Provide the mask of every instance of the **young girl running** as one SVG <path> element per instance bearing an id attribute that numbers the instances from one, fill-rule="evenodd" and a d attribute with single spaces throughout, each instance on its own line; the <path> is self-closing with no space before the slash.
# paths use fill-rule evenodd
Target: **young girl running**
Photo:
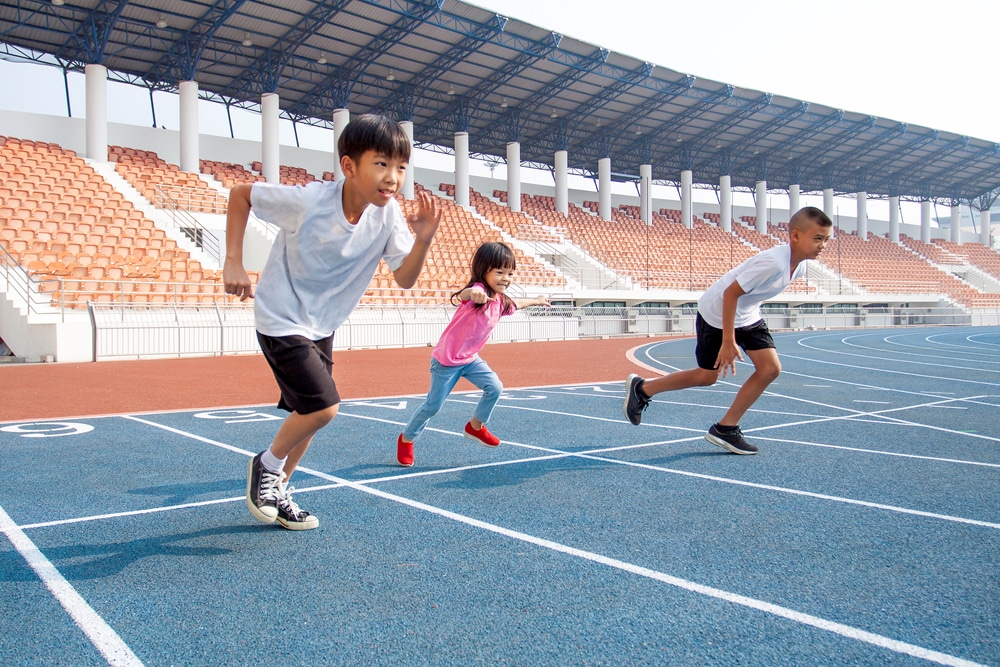
<path id="1" fill-rule="evenodd" d="M 397 441 L 397 460 L 401 466 L 410 467 L 414 461 L 413 444 L 432 417 L 436 415 L 460 378 L 464 377 L 483 392 L 471 420 L 465 426 L 464 435 L 489 447 L 497 447 L 501 441 L 485 428 L 503 388 L 498 377 L 478 355 L 501 317 L 512 314 L 516 309 L 534 305 L 549 305 L 548 298 L 541 296 L 531 299 L 511 299 L 505 293 L 511 282 L 516 266 L 514 254 L 510 247 L 500 242 L 486 242 L 478 248 L 472 260 L 471 278 L 464 288 L 452 295 L 452 303 L 459 302 L 457 310 L 432 352 L 430 389 L 424 402 L 412 416 Z"/>

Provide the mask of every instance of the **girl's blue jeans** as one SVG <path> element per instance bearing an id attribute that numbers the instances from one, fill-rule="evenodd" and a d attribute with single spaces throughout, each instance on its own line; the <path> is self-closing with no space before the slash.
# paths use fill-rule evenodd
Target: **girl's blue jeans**
<path id="1" fill-rule="evenodd" d="M 477 356 L 475 360 L 467 364 L 459 366 L 445 366 L 432 357 L 430 366 L 431 382 L 427 398 L 411 417 L 402 434 L 406 440 L 413 441 L 422 433 L 429 420 L 439 412 L 444 402 L 462 376 L 482 391 L 482 395 L 476 407 L 474 417 L 484 424 L 488 422 L 504 387 L 498 377 L 483 360 Z"/>

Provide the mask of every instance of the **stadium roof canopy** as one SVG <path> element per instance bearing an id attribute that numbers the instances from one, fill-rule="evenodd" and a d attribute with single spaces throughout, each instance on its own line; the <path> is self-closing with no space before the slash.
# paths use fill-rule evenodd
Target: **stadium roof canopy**
<path id="1" fill-rule="evenodd" d="M 5 0 L 0 7 L 0 55 L 52 63 L 73 71 L 89 63 L 105 64 L 112 79 L 170 91 L 182 80 L 197 80 L 202 96 L 236 106 L 258 108 L 261 93 L 278 93 L 283 118 L 330 127 L 333 109 L 346 107 L 354 114 L 375 111 L 413 122 L 416 143 L 449 150 L 456 131 L 468 131 L 471 153 L 503 161 L 508 141 L 520 140 L 522 162 L 551 167 L 556 150 L 567 149 L 571 169 L 592 176 L 601 157 L 610 157 L 616 179 L 637 178 L 640 164 L 651 164 L 656 181 L 677 182 L 681 169 L 692 169 L 695 183 L 717 185 L 719 175 L 730 173 L 734 187 L 751 187 L 759 180 L 784 187 L 797 182 L 804 191 L 867 192 L 872 195 L 992 202 L 1000 188 L 1000 144 L 701 79 L 629 57 L 454 0 Z"/>

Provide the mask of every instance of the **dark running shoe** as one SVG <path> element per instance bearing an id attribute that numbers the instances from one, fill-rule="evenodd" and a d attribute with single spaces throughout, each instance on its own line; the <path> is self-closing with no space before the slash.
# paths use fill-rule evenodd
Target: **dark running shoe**
<path id="1" fill-rule="evenodd" d="M 284 473 L 273 473 L 265 469 L 261 463 L 262 453 L 254 457 L 248 464 L 248 477 L 246 491 L 246 501 L 252 515 L 261 522 L 268 523 L 274 522 L 278 515 L 277 500 L 280 495 L 280 483 Z"/>
<path id="2" fill-rule="evenodd" d="M 292 493 L 295 487 L 286 487 L 277 500 L 277 522 L 283 527 L 290 530 L 310 530 L 318 527 L 319 523 L 318 518 L 303 510 L 292 500 Z"/>
<path id="3" fill-rule="evenodd" d="M 734 454 L 747 455 L 752 455 L 758 453 L 758 448 L 745 440 L 739 426 L 735 427 L 735 430 L 731 432 L 725 432 L 720 429 L 718 424 L 713 424 L 704 438 L 711 443 L 728 450 Z"/>
<path id="4" fill-rule="evenodd" d="M 641 392 L 644 380 L 635 374 L 630 374 L 625 383 L 626 394 L 623 406 L 623 411 L 625 416 L 632 425 L 640 425 L 643 411 L 649 406 L 651 399 L 644 396 Z"/>

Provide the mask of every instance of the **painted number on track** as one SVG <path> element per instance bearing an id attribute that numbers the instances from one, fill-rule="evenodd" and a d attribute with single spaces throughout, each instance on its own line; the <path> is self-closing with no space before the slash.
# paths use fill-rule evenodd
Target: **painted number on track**
<path id="1" fill-rule="evenodd" d="M 282 417 L 275 415 L 257 412 L 253 410 L 237 409 L 233 410 L 224 410 L 204 412 L 194 414 L 194 418 L 224 420 L 226 424 L 257 422 L 276 420 L 281 421 Z"/>
<path id="2" fill-rule="evenodd" d="M 32 438 L 56 437 L 78 435 L 94 430 L 92 426 L 87 424 L 66 422 L 31 422 L 0 427 L 0 431 L 17 434 L 21 437 Z"/>

